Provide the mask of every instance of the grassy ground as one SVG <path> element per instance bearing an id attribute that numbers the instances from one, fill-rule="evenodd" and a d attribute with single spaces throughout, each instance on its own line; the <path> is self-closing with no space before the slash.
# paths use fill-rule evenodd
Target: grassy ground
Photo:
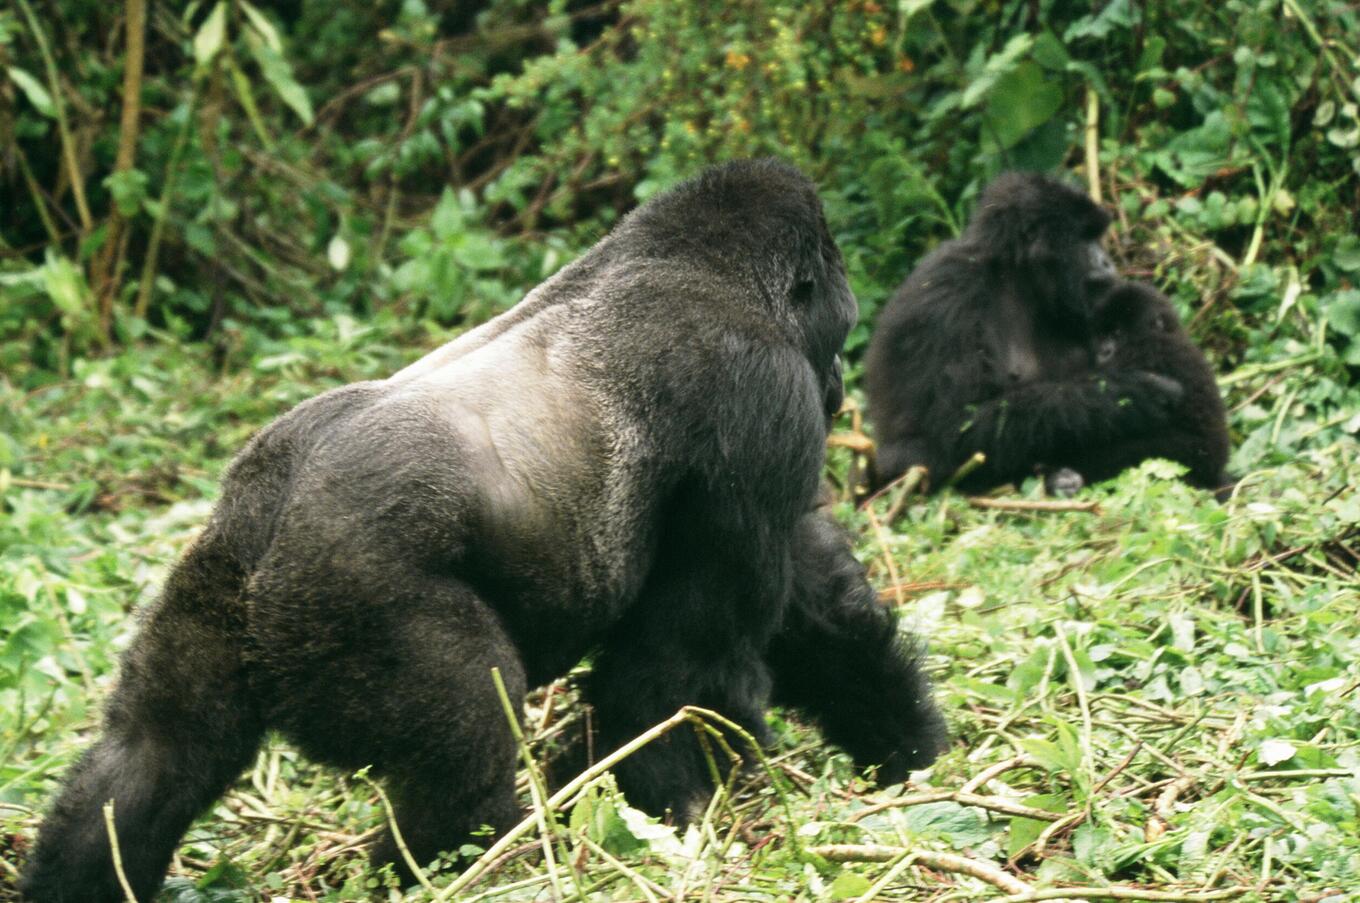
<path id="1" fill-rule="evenodd" d="M 1244 482 L 1224 506 L 1170 479 L 1168 465 L 1153 463 L 1083 495 L 1073 511 L 983 508 L 956 494 L 904 505 L 889 524 L 890 497 L 865 512 L 839 508 L 886 599 L 929 644 L 929 664 L 956 740 L 948 754 L 906 786 L 875 788 L 807 728 L 774 713 L 781 740 L 763 769 L 715 803 L 704 823 L 679 834 L 628 809 L 605 776 L 593 781 L 548 843 L 533 820 L 474 878 L 436 870 L 430 878 L 441 899 L 1080 899 L 1341 901 L 1360 883 L 1360 595 L 1355 574 L 1360 543 L 1356 423 L 1296 417 L 1298 399 L 1315 384 L 1307 368 L 1255 362 L 1225 377 Z M 406 339 L 400 349 L 346 320 L 320 324 L 314 337 L 247 351 L 223 372 L 199 349 L 160 346 L 78 366 L 69 380 L 24 392 L 0 382 L 0 900 L 12 898 L 16 870 L 56 780 L 89 737 L 134 622 L 128 611 L 149 596 L 208 511 L 221 467 L 252 431 L 300 399 L 337 383 L 389 371 L 430 340 Z M 367 871 L 361 848 L 385 820 L 380 798 L 363 778 L 316 769 L 278 741 L 185 840 L 165 900 L 363 900 L 383 879 Z M 578 712 L 569 680 L 533 696 L 528 721 L 537 752 Z M 831 477 L 843 475 L 846 461 L 833 454 Z M 1005 497 L 1033 501 L 1036 487 Z"/>

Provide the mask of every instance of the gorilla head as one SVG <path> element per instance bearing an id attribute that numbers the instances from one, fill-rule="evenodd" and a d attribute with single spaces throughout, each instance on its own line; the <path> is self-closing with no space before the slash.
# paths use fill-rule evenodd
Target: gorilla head
<path id="1" fill-rule="evenodd" d="M 896 775 L 933 759 L 945 734 L 909 646 L 875 598 L 845 541 L 814 510 L 828 420 L 842 393 L 837 356 L 856 309 L 811 182 L 786 164 L 760 160 L 720 166 L 643 205 L 600 243 L 509 310 L 384 380 L 345 386 L 305 402 L 261 431 L 232 463 L 208 525 L 174 570 L 124 658 L 100 738 L 72 770 L 44 825 L 23 879 L 24 896 L 38 903 L 122 900 L 100 807 L 114 799 L 125 874 L 135 895 L 150 900 L 184 831 L 252 759 L 265 730 L 278 730 L 313 758 L 349 769 L 369 766 L 385 781 L 406 845 L 419 863 L 466 843 L 483 824 L 502 831 L 518 820 L 515 742 L 489 674 L 497 667 L 513 699 L 591 656 L 586 696 L 595 708 L 602 751 L 617 746 L 688 704 L 708 706 L 764 738 L 764 709 L 772 694 L 817 718 L 862 765 L 887 764 Z M 631 801 L 684 819 L 712 792 L 709 762 L 692 736 L 671 735 L 622 762 L 616 775 Z M 400 863 L 390 833 L 371 853 L 378 863 Z"/>
<path id="2" fill-rule="evenodd" d="M 632 259 L 684 259 L 717 277 L 748 283 L 755 291 L 742 299 L 758 315 L 797 334 L 797 345 L 821 377 L 828 416 L 837 412 L 844 397 L 838 356 L 845 337 L 857 318 L 858 306 L 846 280 L 842 258 L 828 230 L 820 204 L 809 183 L 783 163 L 769 160 L 713 167 L 682 189 L 660 196 L 632 214 L 616 239 L 618 252 Z M 676 230 L 675 223 L 687 223 L 685 230 Z"/>
<path id="3" fill-rule="evenodd" d="M 998 269 L 1021 275 L 1029 285 L 1032 299 L 1062 317 L 1088 318 L 1090 300 L 1104 293 L 1116 280 L 1115 266 L 1101 246 L 1101 239 L 1110 223 L 1110 214 L 1081 191 L 1056 178 L 1037 173 L 1012 171 L 997 178 L 985 189 L 963 238 Z"/>
<path id="4" fill-rule="evenodd" d="M 1097 341 L 1097 362 L 1103 366 L 1116 367 L 1122 364 L 1156 364 L 1171 343 L 1181 344 L 1188 339 L 1173 305 L 1166 297 L 1150 286 L 1126 281 L 1097 302 L 1093 318 Z"/>

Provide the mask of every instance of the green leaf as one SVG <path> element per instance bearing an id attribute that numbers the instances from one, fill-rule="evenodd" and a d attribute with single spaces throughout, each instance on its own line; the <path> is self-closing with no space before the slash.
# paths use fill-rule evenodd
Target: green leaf
<path id="1" fill-rule="evenodd" d="M 436 207 L 431 216 L 431 227 L 436 237 L 441 240 L 447 240 L 463 233 L 463 212 L 456 196 L 451 188 L 445 188 Z"/>
<path id="2" fill-rule="evenodd" d="M 38 112 L 49 118 L 56 118 L 56 110 L 51 96 L 42 84 L 25 70 L 12 66 L 7 69 L 9 77 L 22 92 Z"/>
<path id="3" fill-rule="evenodd" d="M 1282 89 L 1271 81 L 1258 78 L 1247 98 L 1246 115 L 1253 131 L 1282 149 L 1289 147 L 1291 130 L 1290 111 L 1290 99 Z"/>
<path id="4" fill-rule="evenodd" d="M 1042 681 L 1047 670 L 1050 657 L 1054 654 L 1053 646 L 1036 646 L 1027 658 L 1016 665 L 1007 679 L 1007 686 L 1020 696 L 1025 695 Z"/>
<path id="5" fill-rule="evenodd" d="M 79 270 L 69 259 L 49 253 L 44 271 L 44 288 L 55 307 L 70 317 L 83 317 L 89 310 L 88 300 L 89 291 Z"/>
<path id="6" fill-rule="evenodd" d="M 454 248 L 453 255 L 455 260 L 463 266 L 475 271 L 485 271 L 498 269 L 505 265 L 505 261 L 500 243 L 493 237 L 479 232 L 470 232 L 465 235 L 460 243 Z"/>
<path id="7" fill-rule="evenodd" d="M 1096 868 L 1101 868 L 1111 860 L 1111 846 L 1113 838 L 1109 830 L 1086 821 L 1074 831 L 1072 839 L 1073 852 L 1078 861 L 1085 865 Z"/>
<path id="8" fill-rule="evenodd" d="M 1011 72 L 1031 49 L 1035 42 L 1035 38 L 1027 34 L 1018 34 L 1011 38 L 1001 51 L 987 59 L 982 71 L 967 87 L 962 95 L 961 106 L 965 108 L 972 107 L 986 98 L 999 79 Z"/>
<path id="9" fill-rule="evenodd" d="M 110 174 L 102 183 L 110 192 L 116 207 L 121 215 L 130 218 L 138 212 L 147 196 L 148 176 L 136 168 Z"/>
<path id="10" fill-rule="evenodd" d="M 590 787 L 572 809 L 569 819 L 569 828 L 574 833 L 588 831 L 599 792 L 596 788 Z"/>
<path id="11" fill-rule="evenodd" d="M 1268 768 L 1286 762 L 1294 757 L 1297 750 L 1292 742 L 1282 739 L 1267 739 L 1260 744 L 1257 755 L 1259 763 Z"/>
<path id="12" fill-rule="evenodd" d="M 1350 234 L 1342 237 L 1338 242 L 1333 255 L 1333 262 L 1340 268 L 1348 272 L 1360 271 L 1360 237 Z"/>
<path id="13" fill-rule="evenodd" d="M 282 43 L 276 30 L 270 21 L 252 4 L 244 0 L 239 0 L 241 6 L 254 30 L 258 33 L 268 47 L 277 53 L 282 53 L 283 49 Z"/>
<path id="14" fill-rule="evenodd" d="M 247 44 L 260 67 L 262 73 L 279 98 L 295 112 L 305 125 L 311 125 L 314 120 L 314 114 L 310 99 L 300 84 L 295 80 L 291 67 L 281 54 L 254 34 L 247 34 Z"/>
<path id="15" fill-rule="evenodd" d="M 1182 652 L 1193 652 L 1195 647 L 1195 620 L 1187 614 L 1181 613 L 1168 614 L 1167 621 L 1171 635 L 1173 647 Z"/>
<path id="16" fill-rule="evenodd" d="M 1102 8 L 1098 15 L 1081 17 L 1067 29 L 1063 36 L 1064 42 L 1069 43 L 1082 38 L 1104 39 L 1115 29 L 1131 29 L 1137 22 L 1139 14 L 1130 0 L 1113 0 Z"/>
<path id="17" fill-rule="evenodd" d="M 989 701 L 1009 706 L 1014 704 L 1018 698 L 1018 694 L 1013 690 L 993 683 L 964 676 L 955 679 L 951 682 L 955 687 L 967 690 Z"/>
<path id="18" fill-rule="evenodd" d="M 1052 31 L 1045 31 L 1036 38 L 1032 53 L 1032 59 L 1048 70 L 1063 71 L 1071 61 L 1071 57 L 1062 43 Z"/>
<path id="19" fill-rule="evenodd" d="M 1208 114 L 1201 125 L 1173 137 L 1153 158 L 1157 166 L 1183 187 L 1192 188 L 1200 186 L 1208 177 L 1229 163 L 1231 156 L 1231 130 L 1224 112 L 1217 110 Z"/>
<path id="20" fill-rule="evenodd" d="M 857 898 L 864 895 L 873 884 L 866 876 L 850 871 L 842 871 L 831 884 L 827 890 L 825 899 L 832 900 L 843 900 Z"/>
<path id="21" fill-rule="evenodd" d="M 645 847 L 647 843 L 635 835 L 621 816 L 615 800 L 593 788 L 573 809 L 569 821 L 570 829 L 575 833 L 582 833 L 612 854 L 625 856 Z"/>
<path id="22" fill-rule="evenodd" d="M 1006 849 L 1008 857 L 1015 857 L 1026 847 L 1036 840 L 1049 823 L 1045 821 L 1021 817 L 1012 817 L 1009 824 Z"/>
<path id="23" fill-rule="evenodd" d="M 1078 772 L 1080 763 L 1079 757 L 1074 757 L 1070 748 L 1065 744 L 1056 743 L 1039 738 L 1026 738 L 1018 740 L 1018 745 L 1048 771 L 1072 775 Z"/>
<path id="24" fill-rule="evenodd" d="M 1097 680 L 1095 666 L 1084 648 L 1072 648 L 1072 654 L 1076 667 L 1076 673 L 1072 673 L 1070 669 L 1067 676 L 1070 684 L 1076 689 L 1079 683 L 1081 689 L 1087 692 L 1095 691 Z"/>
<path id="25" fill-rule="evenodd" d="M 272 138 L 264 122 L 254 98 L 254 92 L 249 79 L 232 58 L 228 57 L 227 62 L 232 79 L 232 84 L 252 126 L 262 143 L 267 147 L 272 147 L 273 143 Z"/>
<path id="26" fill-rule="evenodd" d="M 1007 855 L 1013 857 L 1021 852 L 1025 847 L 1034 842 L 1050 822 L 1042 820 L 1019 817 L 1010 818 L 1007 840 Z M 1071 808 L 1072 800 L 1065 794 L 1037 794 L 1021 800 L 1024 805 L 1054 813 L 1065 813 Z"/>
<path id="27" fill-rule="evenodd" d="M 225 0 L 220 0 L 207 17 L 193 39 L 192 43 L 195 60 L 201 66 L 206 66 L 221 49 L 225 41 L 227 8 Z"/>
<path id="28" fill-rule="evenodd" d="M 993 130 L 996 141 L 1003 148 L 1010 148 L 1031 131 L 1049 120 L 1063 106 L 1063 92 L 1059 82 L 1045 73 L 1039 65 L 1026 60 L 998 79 L 989 96 L 987 110 L 987 119 Z"/>
<path id="29" fill-rule="evenodd" d="M 1352 339 L 1360 339 L 1360 290 L 1348 289 L 1334 293 L 1330 300 L 1320 305 L 1328 318 L 1330 327 L 1337 332 Z"/>
<path id="30" fill-rule="evenodd" d="M 985 816 L 977 809 L 950 802 L 941 802 L 914 806 L 907 810 L 904 820 L 908 829 L 913 834 L 938 836 L 948 841 L 957 848 L 983 843 L 991 837 L 993 830 Z"/>

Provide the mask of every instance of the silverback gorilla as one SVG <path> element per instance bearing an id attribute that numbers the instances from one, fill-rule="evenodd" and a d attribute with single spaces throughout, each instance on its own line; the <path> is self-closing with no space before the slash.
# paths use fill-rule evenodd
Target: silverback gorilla
<path id="1" fill-rule="evenodd" d="M 764 740 L 763 709 L 772 697 L 802 708 L 863 765 L 881 764 L 895 778 L 932 760 L 944 743 L 944 726 L 911 649 L 876 600 L 844 539 L 814 506 L 829 419 L 843 400 L 838 353 L 857 310 L 812 184 L 787 164 L 745 161 L 716 167 L 634 211 L 607 237 L 512 309 L 385 380 L 348 385 L 302 404 L 259 433 L 231 465 L 210 523 L 175 568 L 127 653 L 98 741 L 74 767 L 42 827 L 21 885 L 27 900 L 90 903 L 121 900 L 100 808 L 112 798 L 125 872 L 138 898 L 151 899 L 186 828 L 250 762 L 265 730 L 279 730 L 311 757 L 349 769 L 370 765 L 386 782 L 406 844 L 421 863 L 458 846 L 483 824 L 502 831 L 520 817 L 514 790 L 516 751 L 489 672 L 497 666 L 515 700 L 590 655 L 594 666 L 586 687 L 607 750 L 690 703 L 717 709 Z M 674 735 L 620 764 L 617 778 L 635 805 L 684 819 L 711 793 L 711 776 L 694 738 Z M 376 864 L 399 859 L 390 834 L 372 850 Z"/>
<path id="2" fill-rule="evenodd" d="M 931 489 L 939 489 L 978 451 L 984 462 L 958 482 L 962 489 L 980 490 L 1033 475 L 1071 448 L 1094 449 L 1165 425 L 1180 389 L 1173 381 L 1134 369 L 1095 370 L 1095 345 L 1091 327 L 1092 303 L 1114 283 L 1114 268 L 1099 244 L 1110 217 L 1085 194 L 1051 177 L 1035 173 L 1007 173 L 996 179 L 984 192 L 973 218 L 961 238 L 943 243 L 920 263 L 882 311 L 866 356 L 866 389 L 877 438 L 875 486 L 886 484 L 912 466 L 926 466 Z"/>
<path id="3" fill-rule="evenodd" d="M 1199 487 L 1214 490 L 1230 489 L 1235 478 L 1224 472 L 1231 448 L 1224 405 L 1211 366 L 1185 331 L 1171 302 L 1153 287 L 1133 282 L 1122 282 L 1094 305 L 1094 331 L 1097 338 L 1097 361 L 1101 367 L 1116 370 L 1138 369 L 1175 381 L 1184 390 L 1169 423 L 1159 430 L 1097 447 L 1076 450 L 1055 460 L 1081 476 L 1075 483 L 1102 481 L 1150 457 L 1173 459 L 1187 467 L 1186 482 Z"/>

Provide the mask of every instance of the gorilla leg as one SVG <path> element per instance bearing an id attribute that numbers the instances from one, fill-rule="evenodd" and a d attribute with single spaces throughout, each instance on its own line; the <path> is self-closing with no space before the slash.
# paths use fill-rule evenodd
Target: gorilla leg
<path id="1" fill-rule="evenodd" d="M 771 685 L 761 652 L 775 623 L 788 578 L 787 557 L 763 574 L 739 557 L 751 547 L 721 548 L 721 542 L 710 542 L 686 552 L 666 551 L 632 611 L 615 628 L 595 661 L 585 695 L 594 706 L 599 727 L 599 751 L 607 753 L 688 705 L 703 706 L 731 719 L 762 743 L 769 737 L 763 716 Z M 714 789 L 710 765 L 692 732 L 682 727 L 639 751 L 615 768 L 622 789 L 634 805 L 658 816 L 670 810 L 678 820 L 692 820 L 701 814 Z M 727 740 L 739 754 L 749 755 L 730 734 Z M 716 763 L 721 772 L 727 769 L 725 757 L 718 753 Z"/>
<path id="2" fill-rule="evenodd" d="M 595 708 L 599 723 L 600 751 L 609 752 L 690 704 L 712 709 L 742 726 L 761 744 L 769 738 L 763 722 L 763 704 L 769 693 L 768 675 L 754 649 L 709 657 L 686 657 L 665 642 L 652 642 L 639 635 L 637 644 L 626 650 L 615 647 L 601 655 L 592 672 L 588 696 Z M 714 789 L 713 774 L 699 742 L 688 728 L 679 728 L 639 751 L 615 767 L 620 785 L 632 804 L 659 817 L 668 811 L 681 823 L 699 819 Z M 713 760 L 721 775 L 730 768 L 727 759 L 719 751 Z M 729 734 L 727 743 L 746 758 L 751 753 Z"/>
<path id="3" fill-rule="evenodd" d="M 1093 483 L 1109 479 L 1149 458 L 1166 458 L 1184 464 L 1188 469 L 1185 480 L 1193 486 L 1216 491 L 1232 485 L 1236 479 L 1224 473 L 1224 444 L 1209 428 L 1198 432 L 1179 429 L 1170 429 L 1160 434 L 1120 441 L 1073 456 L 1066 463 L 1080 472 L 1087 482 Z"/>
<path id="4" fill-rule="evenodd" d="M 403 841 L 421 866 L 469 841 L 483 825 L 501 833 L 521 816 L 513 789 L 518 751 L 490 671 L 498 667 L 514 710 L 519 713 L 526 688 L 522 661 L 496 615 L 465 583 L 390 569 L 371 575 L 337 573 L 332 561 L 329 574 L 289 572 L 283 579 L 268 577 L 258 584 L 254 625 L 272 697 L 287 702 L 270 719 L 312 758 L 350 768 L 369 766 L 386 784 Z M 399 875 L 412 880 L 390 831 L 383 833 L 370 854 L 375 865 L 392 863 Z"/>
<path id="5" fill-rule="evenodd" d="M 765 656 L 774 678 L 773 702 L 794 707 L 816 720 L 828 739 L 845 749 L 860 767 L 879 766 L 878 779 L 884 785 L 903 780 L 911 769 L 926 767 L 947 745 L 947 732 L 912 643 L 898 629 L 896 617 L 879 602 L 839 525 L 821 512 L 811 512 L 800 522 L 793 549 L 794 583 L 789 609 Z"/>
<path id="6" fill-rule="evenodd" d="M 928 464 L 933 488 L 938 488 L 977 450 L 985 454 L 984 463 L 958 483 L 964 491 L 977 491 L 1032 476 L 1036 463 L 1056 464 L 1073 449 L 1098 448 L 1163 427 L 1184 394 L 1179 383 L 1153 374 L 1134 371 L 1115 371 L 1073 381 L 1037 381 L 1017 386 L 1001 397 L 970 406 L 963 427 L 958 426 L 956 412 L 938 411 Z"/>
<path id="7" fill-rule="evenodd" d="M 469 594 L 457 602 L 466 609 L 469 601 L 476 602 L 474 622 L 465 609 L 456 616 L 420 620 L 406 637 L 406 662 L 392 677 L 389 714 L 396 724 L 374 726 L 379 733 L 406 735 L 413 745 L 409 752 L 394 750 L 383 770 L 401 836 L 418 864 L 427 864 L 441 852 L 454 851 L 469 841 L 485 847 L 489 838 L 473 836 L 488 826 L 494 835 L 502 833 L 518 822 L 522 814 L 514 790 L 519 753 L 490 672 L 498 667 L 516 718 L 521 713 L 526 690 L 524 670 L 517 653 L 494 614 Z M 412 880 L 389 829 L 374 847 L 370 859 L 377 865 L 392 863 L 406 881 Z M 444 604 L 453 604 L 460 593 L 448 592 Z"/>
<path id="8" fill-rule="evenodd" d="M 102 806 L 112 799 L 122 862 L 132 890 L 139 900 L 150 900 L 160 885 L 178 842 L 195 817 L 210 805 L 250 762 L 263 730 L 249 696 L 241 661 L 239 577 L 225 555 L 206 537 L 175 568 L 157 607 L 153 609 L 125 657 L 119 683 L 109 703 L 100 740 L 78 762 L 44 824 L 22 883 L 23 898 L 40 903 L 100 903 L 124 900 L 113 864 Z"/>
<path id="9" fill-rule="evenodd" d="M 873 468 L 871 484 L 877 491 L 904 474 L 911 466 L 928 465 L 930 459 L 928 443 L 922 440 L 909 440 L 898 442 L 884 442 L 877 447 Z M 938 478 L 942 484 L 951 474 Z"/>

